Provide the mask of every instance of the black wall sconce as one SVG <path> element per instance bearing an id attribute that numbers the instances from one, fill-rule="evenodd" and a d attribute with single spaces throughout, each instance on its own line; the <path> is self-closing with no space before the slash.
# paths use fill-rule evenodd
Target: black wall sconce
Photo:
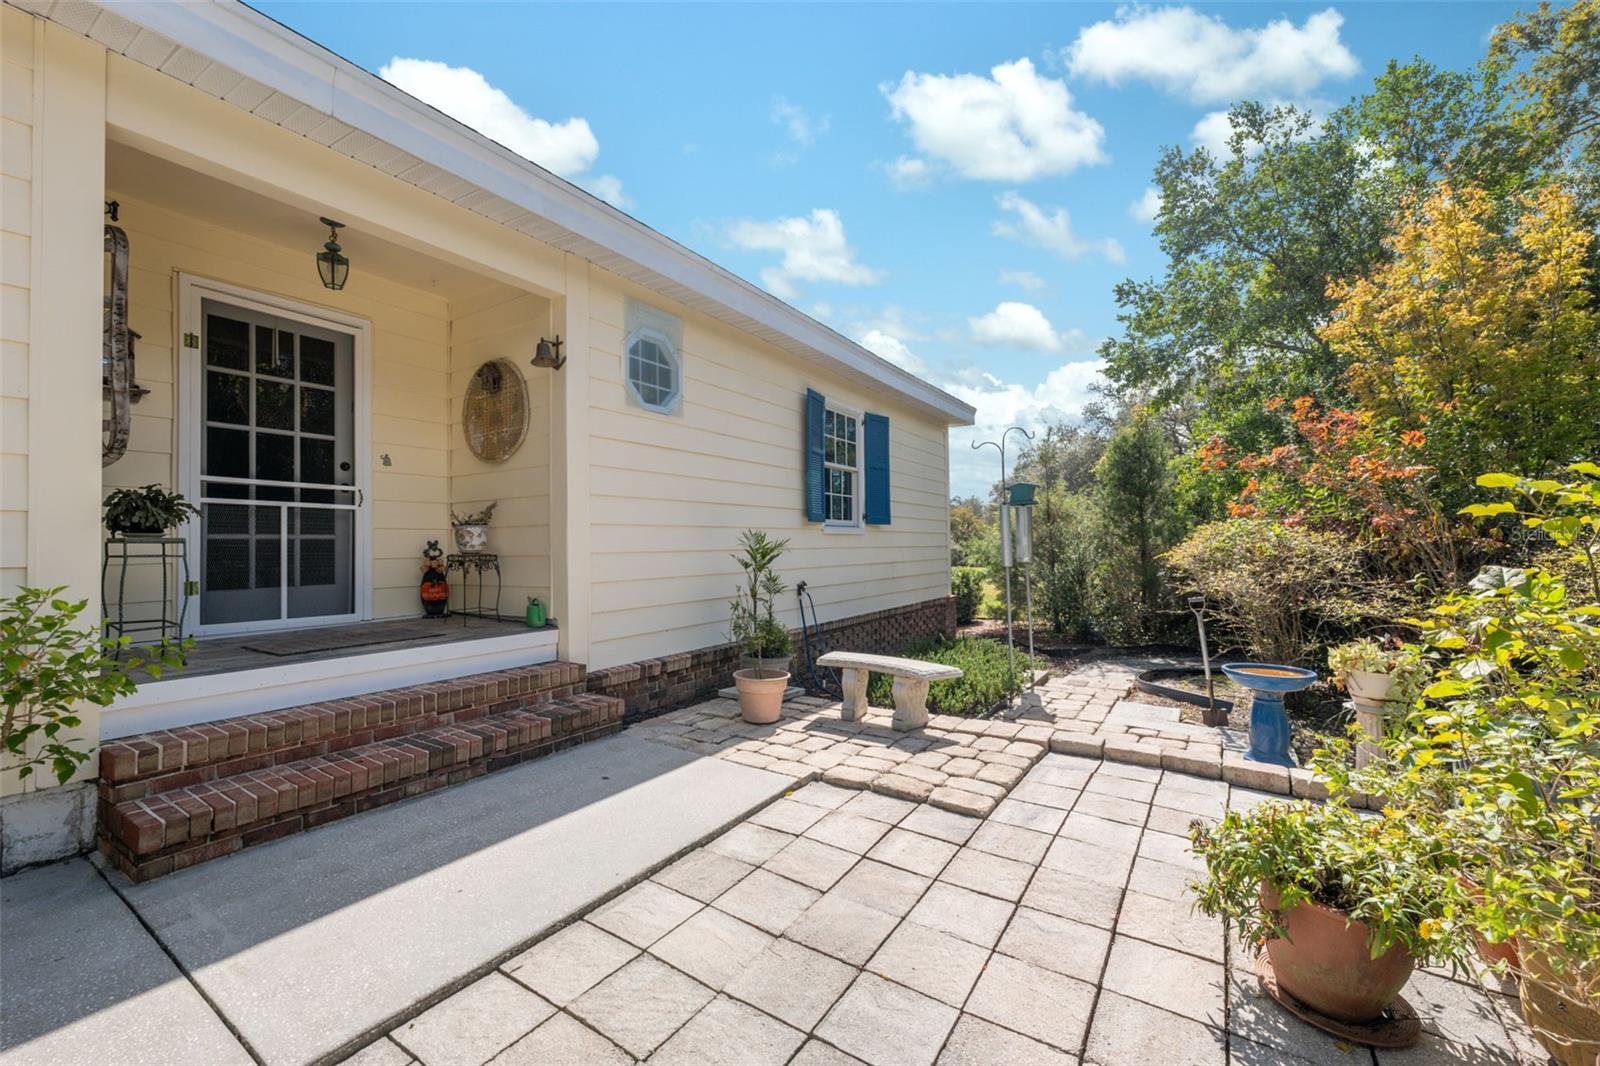
<path id="1" fill-rule="evenodd" d="M 531 362 L 532 366 L 558 370 L 562 368 L 567 360 L 559 354 L 563 343 L 559 335 L 553 341 L 542 337 L 536 347 L 536 353 Z"/>
<path id="2" fill-rule="evenodd" d="M 322 282 L 327 289 L 338 291 L 344 287 L 349 273 L 349 259 L 342 254 L 342 250 L 338 242 L 338 230 L 345 225 L 322 216 L 321 223 L 330 227 L 329 237 L 324 246 L 324 250 L 316 255 L 317 268 Z"/>

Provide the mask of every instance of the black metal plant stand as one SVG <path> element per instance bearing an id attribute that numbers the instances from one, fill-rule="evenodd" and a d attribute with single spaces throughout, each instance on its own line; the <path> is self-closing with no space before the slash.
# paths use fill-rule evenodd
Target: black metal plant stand
<path id="1" fill-rule="evenodd" d="M 101 581 L 102 601 L 107 603 L 104 626 L 106 638 L 118 638 L 135 633 L 157 631 L 159 642 L 181 641 L 188 603 L 188 591 L 191 585 L 186 537 L 112 535 L 104 541 Z M 155 617 L 127 618 L 125 612 L 126 583 L 130 560 L 156 560 L 161 574 L 160 615 Z M 115 617 L 111 613 L 105 591 L 106 579 L 113 561 L 119 564 Z M 119 659 L 122 651 L 120 645 L 113 654 Z"/>
<path id="2" fill-rule="evenodd" d="M 499 608 L 502 583 L 502 576 L 497 554 L 489 552 L 453 553 L 446 557 L 447 573 L 458 572 L 462 575 L 461 592 L 462 607 L 454 611 L 464 617 L 493 618 L 497 621 L 502 620 Z M 484 590 L 484 572 L 492 572 L 494 576 L 494 597 L 492 609 L 485 605 Z M 466 577 L 469 572 L 476 574 L 476 606 L 468 607 L 468 591 Z"/>

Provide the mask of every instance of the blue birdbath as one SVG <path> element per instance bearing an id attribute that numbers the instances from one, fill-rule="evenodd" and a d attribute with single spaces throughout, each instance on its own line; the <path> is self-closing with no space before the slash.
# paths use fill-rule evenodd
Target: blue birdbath
<path id="1" fill-rule="evenodd" d="M 1318 678 L 1314 671 L 1285 665 L 1254 663 L 1222 664 L 1221 670 L 1235 683 L 1250 690 L 1252 695 L 1248 759 L 1285 766 L 1293 766 L 1289 744 L 1291 732 L 1284 705 L 1284 693 L 1302 690 Z"/>

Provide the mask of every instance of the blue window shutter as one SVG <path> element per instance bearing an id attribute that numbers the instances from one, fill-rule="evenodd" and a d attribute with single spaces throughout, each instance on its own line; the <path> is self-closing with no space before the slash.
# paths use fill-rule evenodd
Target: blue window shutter
<path id="1" fill-rule="evenodd" d="M 821 522 L 825 520 L 824 485 L 824 446 L 825 398 L 818 391 L 807 389 L 805 405 L 805 473 L 804 488 L 806 517 L 808 521 Z"/>
<path id="2" fill-rule="evenodd" d="M 870 413 L 864 417 L 864 457 L 865 489 L 864 520 L 868 525 L 885 525 L 891 522 L 890 489 L 889 421 L 886 416 Z"/>

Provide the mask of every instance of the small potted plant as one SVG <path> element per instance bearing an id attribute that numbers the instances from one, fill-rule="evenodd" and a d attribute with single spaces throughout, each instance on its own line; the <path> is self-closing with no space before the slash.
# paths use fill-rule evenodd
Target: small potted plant
<path id="1" fill-rule="evenodd" d="M 480 510 L 459 514 L 452 509 L 451 516 L 455 542 L 458 550 L 463 553 L 482 553 L 488 548 L 488 529 L 493 517 L 498 501 L 493 501 Z"/>
<path id="2" fill-rule="evenodd" d="M 136 489 L 122 488 L 115 490 L 106 497 L 104 521 L 107 529 L 115 535 L 126 537 L 156 537 L 188 521 L 190 517 L 200 515 L 200 510 L 186 500 L 181 493 L 169 492 L 154 483 Z"/>
<path id="3" fill-rule="evenodd" d="M 1213 828 L 1196 821 L 1190 832 L 1195 852 L 1206 862 L 1207 877 L 1195 886 L 1201 911 L 1234 921 L 1247 942 L 1263 945 L 1277 987 L 1329 1019 L 1356 1026 L 1377 1021 L 1392 1004 L 1417 964 L 1460 957 L 1470 932 L 1454 921 L 1464 893 L 1446 854 L 1426 829 L 1403 818 L 1366 818 L 1339 801 L 1320 804 L 1264 802 L 1248 811 L 1231 811 Z"/>
<path id="4" fill-rule="evenodd" d="M 1335 680 L 1349 693 L 1355 706 L 1358 725 L 1371 742 L 1357 748 L 1356 757 L 1359 765 L 1364 765 L 1379 753 L 1375 746 L 1383 739 L 1389 718 L 1414 703 L 1430 679 L 1431 669 L 1414 649 L 1402 646 L 1387 649 L 1377 640 L 1364 638 L 1329 649 L 1328 663 Z"/>
<path id="5" fill-rule="evenodd" d="M 777 720 L 790 677 L 789 665 L 792 654 L 792 638 L 786 627 L 776 618 L 776 599 L 787 587 L 773 567 L 790 542 L 771 539 L 764 531 L 746 530 L 740 537 L 741 552 L 733 556 L 745 576 L 730 604 L 730 635 L 742 652 L 741 668 L 733 673 L 743 719 L 753 724 L 766 724 Z"/>

